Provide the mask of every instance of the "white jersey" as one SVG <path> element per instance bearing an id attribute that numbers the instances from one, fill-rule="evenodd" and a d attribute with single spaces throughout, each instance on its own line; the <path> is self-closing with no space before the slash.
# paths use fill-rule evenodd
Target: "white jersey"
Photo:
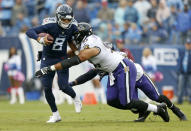
<path id="1" fill-rule="evenodd" d="M 81 45 L 81 50 L 95 47 L 100 49 L 100 53 L 96 56 L 90 59 L 89 62 L 93 64 L 97 70 L 98 69 L 99 69 L 110 73 L 114 71 L 122 60 L 126 57 L 126 54 L 122 52 L 114 51 L 113 51 L 109 48 L 104 45 L 102 41 L 99 37 L 95 35 L 91 35 L 84 40 Z M 140 64 L 136 63 L 134 63 L 135 67 L 136 67 L 137 73 L 136 81 L 138 81 L 142 76 L 144 72 Z"/>
<path id="2" fill-rule="evenodd" d="M 13 55 L 8 61 L 7 63 L 9 67 L 10 66 L 15 65 L 16 67 L 16 69 L 12 69 L 8 70 L 8 74 L 9 76 L 13 76 L 16 75 L 17 72 L 21 70 L 21 57 L 18 55 Z"/>
<path id="3" fill-rule="evenodd" d="M 119 64 L 124 58 L 123 56 L 118 53 L 115 52 L 108 48 L 104 45 L 102 40 L 97 36 L 96 35 L 93 35 L 89 36 L 82 42 L 80 50 L 86 49 L 89 48 L 93 48 L 95 47 L 100 49 L 100 51 L 98 55 L 90 59 L 89 62 L 93 64 L 95 67 L 96 68 L 102 70 L 106 72 L 112 72 L 116 69 Z"/>

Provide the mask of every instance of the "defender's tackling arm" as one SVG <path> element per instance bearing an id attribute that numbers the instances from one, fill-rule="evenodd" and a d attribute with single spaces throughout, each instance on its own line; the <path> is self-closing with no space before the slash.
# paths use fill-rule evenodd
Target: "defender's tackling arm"
<path id="1" fill-rule="evenodd" d="M 42 77 L 42 76 L 47 74 L 53 71 L 60 70 L 72 67 L 72 66 L 77 65 L 84 61 L 88 60 L 93 57 L 97 55 L 98 53 L 99 55 L 100 49 L 95 47 L 93 48 L 85 49 L 80 51 L 79 54 L 80 55 L 77 55 L 68 59 L 62 61 L 54 65 L 47 67 L 45 67 L 39 70 L 35 73 L 35 77 Z"/>

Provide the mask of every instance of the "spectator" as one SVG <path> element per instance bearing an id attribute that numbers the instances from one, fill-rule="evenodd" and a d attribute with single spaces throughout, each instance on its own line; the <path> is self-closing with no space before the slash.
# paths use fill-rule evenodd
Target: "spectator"
<path id="1" fill-rule="evenodd" d="M 96 33 L 103 41 L 107 41 L 108 37 L 108 32 L 107 23 L 103 22 L 104 23 L 101 23 Z"/>
<path id="2" fill-rule="evenodd" d="M 154 79 L 154 73 L 156 72 L 157 68 L 156 60 L 154 56 L 153 57 L 152 52 L 150 48 L 144 48 L 143 51 L 142 55 L 143 54 L 142 58 L 141 63 L 145 71 L 149 76 L 153 81 Z"/>
<path id="3" fill-rule="evenodd" d="M 165 42 L 165 41 L 168 37 L 168 35 L 166 31 L 167 30 L 165 30 L 162 28 L 158 28 L 158 27 L 156 23 L 152 23 L 154 24 L 152 25 L 150 30 L 148 31 L 149 41 L 150 44 L 157 43 L 161 43 Z"/>
<path id="4" fill-rule="evenodd" d="M 152 82 L 161 81 L 163 78 L 163 76 L 161 72 L 157 72 L 157 65 L 156 61 L 157 62 L 155 57 L 154 57 L 150 48 L 144 48 L 142 54 L 142 58 L 141 62 L 142 66 L 143 67 L 146 74 L 151 78 Z M 147 97 L 139 90 L 138 89 L 139 93 L 139 97 L 142 97 L 140 98 L 145 99 L 149 101 Z"/>
<path id="5" fill-rule="evenodd" d="M 2 26 L 7 26 L 5 27 L 10 26 L 11 26 L 11 19 L 12 13 L 12 9 L 14 5 L 14 0 L 1 0 L 0 3 L 0 10 L 1 8 L 0 13 L 1 11 L 0 15 L 1 13 L 0 18 Z"/>
<path id="6" fill-rule="evenodd" d="M 163 1 L 161 0 L 159 4 L 159 7 L 157 11 L 156 16 L 157 21 L 161 27 L 162 25 L 163 27 L 164 22 L 169 18 L 170 14 L 170 10 L 166 4 L 165 1 Z"/>
<path id="7" fill-rule="evenodd" d="M 24 6 L 22 2 L 22 0 L 16 0 L 15 4 L 12 11 L 13 12 L 12 15 L 12 25 L 14 26 L 15 25 L 17 20 L 18 20 L 19 16 L 19 14 L 23 14 L 25 18 L 26 16 L 26 12 L 27 12 L 25 7 Z"/>
<path id="8" fill-rule="evenodd" d="M 73 9 L 75 9 L 76 4 L 76 0 L 66 0 L 66 3 Z"/>
<path id="9" fill-rule="evenodd" d="M 31 18 L 35 16 L 36 14 L 35 3 L 36 5 L 35 0 L 24 0 L 24 4 L 26 8 L 27 12 L 26 15 Z"/>
<path id="10" fill-rule="evenodd" d="M 119 50 L 120 51 L 126 53 L 127 57 L 133 61 L 135 61 L 133 56 L 130 50 L 126 48 L 125 49 L 125 44 L 123 40 L 119 39 L 117 40 L 116 41 L 116 45 Z"/>
<path id="11" fill-rule="evenodd" d="M 179 68 L 178 72 L 179 70 L 178 83 L 178 103 L 181 104 L 182 104 L 183 100 L 183 97 L 185 93 L 184 91 L 186 91 L 186 86 L 187 88 L 187 94 L 189 97 L 189 101 L 191 104 L 191 40 L 188 38 L 186 41 L 185 45 L 185 49 L 184 53 L 180 53 L 181 57 L 180 55 Z"/>
<path id="12" fill-rule="evenodd" d="M 33 17 L 31 21 L 31 26 L 34 27 L 38 26 L 39 25 L 39 21 L 38 17 Z"/>
<path id="13" fill-rule="evenodd" d="M 16 16 L 18 17 L 16 21 L 15 26 L 14 26 L 12 31 L 12 35 L 18 35 L 19 32 L 26 32 L 26 31 L 31 25 L 29 19 L 26 17 L 24 17 L 23 13 L 20 13 Z"/>
<path id="14" fill-rule="evenodd" d="M 131 25 L 126 36 L 125 42 L 128 44 L 138 44 L 140 42 L 141 36 L 141 31 L 137 26 L 135 23 L 131 23 Z"/>
<path id="15" fill-rule="evenodd" d="M 78 0 L 76 6 L 76 8 L 74 10 L 74 15 L 75 19 L 79 22 L 85 22 L 89 23 L 90 21 L 90 19 L 88 15 L 87 10 L 84 6 L 84 2 L 82 0 Z"/>
<path id="16" fill-rule="evenodd" d="M 150 18 L 156 18 L 156 13 L 158 9 L 158 7 L 157 0 L 150 0 L 152 6 L 151 9 L 148 10 L 147 16 Z"/>
<path id="17" fill-rule="evenodd" d="M 142 30 L 142 34 L 141 38 L 140 45 L 147 44 L 149 44 L 149 39 L 148 32 L 148 28 L 147 27 L 143 27 Z"/>
<path id="18" fill-rule="evenodd" d="M 46 0 L 45 5 L 46 10 L 48 15 L 53 16 L 55 16 L 56 10 L 58 6 L 64 3 L 63 0 Z"/>
<path id="19" fill-rule="evenodd" d="M 103 1 L 102 4 L 102 9 L 99 10 L 98 14 L 98 18 L 99 18 L 103 21 L 109 21 L 113 20 L 113 17 L 114 13 L 112 9 L 108 7 L 108 2 L 107 1 Z"/>
<path id="20" fill-rule="evenodd" d="M 120 0 L 119 3 L 119 5 L 114 14 L 114 19 L 115 23 L 119 25 L 120 26 L 121 26 L 125 23 L 124 19 L 126 4 L 126 0 Z"/>
<path id="21" fill-rule="evenodd" d="M 126 9 L 124 18 L 126 22 L 128 22 L 137 23 L 139 18 L 138 15 L 137 9 L 133 7 L 133 0 L 128 0 L 127 4 L 128 2 L 127 6 L 128 5 Z"/>
<path id="22" fill-rule="evenodd" d="M 177 16 L 177 12 L 176 7 L 172 6 L 171 7 L 171 14 L 168 21 L 168 27 L 169 27 L 168 31 L 170 36 L 169 39 L 170 43 L 177 44 L 178 42 L 179 34 L 176 29 L 177 21 L 176 22 Z"/>
<path id="23" fill-rule="evenodd" d="M 91 21 L 93 21 L 97 19 L 97 15 L 99 10 L 100 10 L 101 6 L 101 2 L 93 2 L 95 3 L 88 4 L 88 10 L 90 11 L 88 11 Z"/>
<path id="24" fill-rule="evenodd" d="M 124 25 L 123 24 L 124 29 L 121 34 L 122 40 L 125 41 L 126 37 L 127 36 L 130 25 L 127 21 Z"/>
<path id="25" fill-rule="evenodd" d="M 121 39 L 121 30 L 119 24 L 115 24 L 115 25 L 112 32 L 113 32 L 112 40 Z"/>
<path id="26" fill-rule="evenodd" d="M 38 13 L 40 23 L 42 23 L 42 21 L 46 15 L 47 13 L 45 6 L 45 4 L 46 0 L 36 0 L 36 5 L 37 15 Z"/>
<path id="27" fill-rule="evenodd" d="M 139 16 L 139 21 L 140 25 L 143 25 L 147 20 L 148 22 L 148 18 L 147 15 L 148 11 L 151 7 L 151 4 L 146 0 L 139 0 L 135 2 L 134 6 L 138 12 Z"/>
<path id="28" fill-rule="evenodd" d="M 182 11 L 184 7 L 183 2 L 182 0 L 166 0 L 167 5 L 170 9 L 171 6 L 173 6 L 177 9 L 175 10 Z"/>
<path id="29" fill-rule="evenodd" d="M 107 37 L 106 41 L 111 42 L 112 42 L 112 41 L 114 38 L 114 34 L 112 33 L 114 33 L 113 29 L 114 31 L 113 25 L 111 23 L 107 23 Z"/>
<path id="30" fill-rule="evenodd" d="M 184 9 L 183 11 L 178 13 L 177 20 L 177 31 L 181 32 L 180 33 L 181 40 L 180 42 L 181 44 L 186 43 L 186 39 L 189 35 L 189 31 L 191 28 L 191 22 L 190 24 L 191 16 L 191 12 L 188 8 L 188 5 L 184 5 Z"/>

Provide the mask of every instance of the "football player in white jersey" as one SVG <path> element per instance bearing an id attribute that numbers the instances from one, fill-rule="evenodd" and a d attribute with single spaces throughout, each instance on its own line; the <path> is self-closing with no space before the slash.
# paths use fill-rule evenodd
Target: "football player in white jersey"
<path id="1" fill-rule="evenodd" d="M 84 61 L 88 60 L 90 62 L 94 65 L 96 69 L 109 73 L 109 77 L 107 89 L 107 104 L 118 109 L 129 110 L 143 114 L 148 114 L 148 112 L 153 112 L 161 117 L 165 122 L 169 122 L 169 117 L 166 106 L 165 104 L 157 105 L 147 103 L 142 101 L 138 99 L 137 89 L 135 88 L 136 82 L 141 77 L 140 73 L 144 74 L 142 70 L 137 70 L 139 67 L 129 60 L 130 59 L 125 58 L 117 52 L 113 52 L 105 46 L 100 38 L 92 33 L 92 29 L 90 25 L 86 23 L 78 23 L 78 32 L 76 32 L 75 37 L 76 44 L 79 46 L 79 54 L 74 56 L 69 59 L 66 59 L 56 64 L 51 66 L 45 67 L 36 72 L 36 77 L 40 77 L 47 74 L 51 73 L 53 71 L 65 69 L 75 65 L 79 64 Z"/>

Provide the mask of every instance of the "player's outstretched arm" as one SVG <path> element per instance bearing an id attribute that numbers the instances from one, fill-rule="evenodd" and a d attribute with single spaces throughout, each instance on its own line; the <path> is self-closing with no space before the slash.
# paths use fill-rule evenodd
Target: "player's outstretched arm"
<path id="1" fill-rule="evenodd" d="M 73 81 L 69 83 L 70 86 L 74 86 L 82 84 L 94 78 L 100 71 L 99 69 L 92 69 L 90 70 L 84 74 L 80 76 Z"/>
<path id="2" fill-rule="evenodd" d="M 36 77 L 40 77 L 49 73 L 53 71 L 60 70 L 72 67 L 72 66 L 77 65 L 84 61 L 88 60 L 93 57 L 99 54 L 100 50 L 97 48 L 88 48 L 90 49 L 85 49 L 80 51 L 79 55 L 77 55 L 68 59 L 66 59 L 54 65 L 47 67 L 45 67 L 37 71 L 35 74 Z"/>

